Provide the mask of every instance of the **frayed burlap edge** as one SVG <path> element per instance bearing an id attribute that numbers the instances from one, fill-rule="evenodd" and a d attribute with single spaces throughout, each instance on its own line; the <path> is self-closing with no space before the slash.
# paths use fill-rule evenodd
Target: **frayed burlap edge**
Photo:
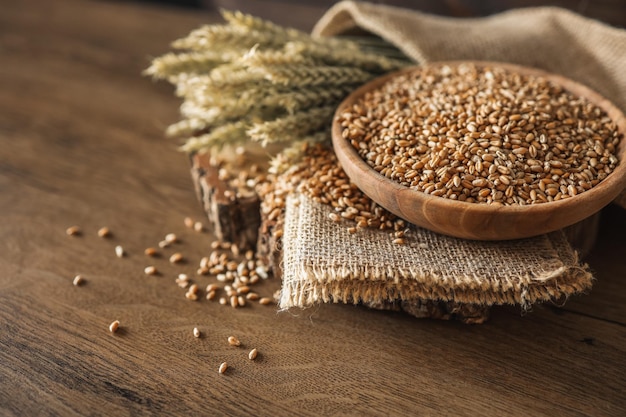
<path id="1" fill-rule="evenodd" d="M 593 278 L 587 265 L 580 264 L 577 253 L 571 248 L 563 232 L 559 231 L 536 238 L 536 244 L 551 246 L 546 248 L 561 265 L 549 265 L 543 273 L 524 274 L 514 277 L 501 276 L 497 279 L 483 279 L 479 276 L 466 275 L 451 279 L 432 269 L 423 269 L 419 267 L 400 267 L 378 266 L 360 267 L 341 265 L 315 264 L 297 254 L 298 250 L 294 245 L 303 240 L 324 246 L 325 242 L 316 242 L 302 235 L 298 220 L 303 215 L 301 208 L 314 203 L 303 196 L 289 196 L 285 216 L 283 274 L 283 285 L 279 302 L 280 309 L 311 306 L 320 303 L 355 303 L 376 304 L 392 300 L 410 301 L 415 300 L 433 300 L 468 304 L 489 305 L 516 304 L 528 309 L 534 303 L 563 299 L 591 288 Z M 336 225 L 337 238 L 341 238 L 342 226 Z M 481 242 L 476 242 L 476 253 L 480 253 Z M 307 219 L 313 224 L 320 219 Z M 431 233 L 420 229 L 415 229 L 422 233 Z M 326 206 L 322 210 L 331 210 Z"/>

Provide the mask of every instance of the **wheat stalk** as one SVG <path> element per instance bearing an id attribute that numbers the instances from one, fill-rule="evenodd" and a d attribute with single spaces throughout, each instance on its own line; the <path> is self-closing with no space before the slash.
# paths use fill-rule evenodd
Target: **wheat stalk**
<path id="1" fill-rule="evenodd" d="M 343 50 L 326 45 L 296 42 L 291 42 L 285 45 L 284 49 L 287 55 L 298 54 L 305 56 L 311 60 L 318 63 L 333 66 L 349 66 L 376 73 L 382 73 L 398 69 L 407 65 L 406 59 L 392 59 L 378 54 L 349 49 Z"/>
<path id="2" fill-rule="evenodd" d="M 314 87 L 324 85 L 326 86 L 349 85 L 361 84 L 372 78 L 372 74 L 355 67 L 316 66 L 312 67 L 306 65 L 283 65 L 277 66 L 258 67 L 259 72 L 263 74 L 265 78 L 273 83 L 281 85 L 299 87 Z"/>
<path id="3" fill-rule="evenodd" d="M 281 107 L 290 113 L 307 108 L 319 106 L 330 103 L 337 103 L 354 89 L 351 83 L 346 85 L 339 85 L 334 88 L 328 89 L 303 89 L 281 93 L 272 96 L 272 101 L 275 101 Z"/>
<path id="4" fill-rule="evenodd" d="M 167 128 L 167 135 L 187 138 L 181 150 L 192 152 L 251 141 L 263 144 L 282 143 L 286 146 L 292 143 L 328 141 L 330 123 L 336 106 L 355 87 L 380 74 L 406 65 L 408 61 L 397 59 L 398 51 L 379 40 L 368 40 L 361 44 L 354 40 L 331 38 L 316 38 L 298 30 L 282 27 L 264 20 L 237 12 L 223 11 L 226 24 L 204 26 L 173 42 L 172 47 L 183 51 L 166 54 L 153 60 L 151 65 L 144 73 L 158 79 L 165 79 L 176 86 L 176 94 L 182 98 L 181 111 L 182 120 Z"/>
<path id="5" fill-rule="evenodd" d="M 284 40 L 277 38 L 271 33 L 254 30 L 249 30 L 239 27 L 219 25 L 214 25 L 210 26 L 204 26 L 191 32 L 188 36 L 172 42 L 172 47 L 176 49 L 181 49 L 199 51 L 241 52 L 250 49 L 255 45 L 268 46 L 279 46 L 283 44 Z"/>
<path id="6" fill-rule="evenodd" d="M 329 125 L 335 110 L 335 106 L 326 106 L 324 107 L 313 108 L 269 121 L 254 124 L 246 133 L 253 140 L 259 142 L 264 146 L 270 143 L 283 142 L 291 142 L 298 141 L 318 130 L 326 128 Z"/>
<path id="7" fill-rule="evenodd" d="M 257 31 L 263 33 L 271 34 L 276 39 L 283 42 L 299 39 L 306 40 L 310 38 L 309 35 L 301 31 L 295 29 L 282 27 L 266 20 L 236 11 L 232 11 L 222 10 L 221 13 L 226 22 L 228 22 L 232 27 L 249 31 Z"/>
<path id="8" fill-rule="evenodd" d="M 204 149 L 208 149 L 216 147 L 220 147 L 229 144 L 234 144 L 244 142 L 246 139 L 246 130 L 248 124 L 244 121 L 235 122 L 224 124 L 214 129 L 210 132 L 189 138 L 180 149 L 188 153 Z"/>
<path id="9" fill-rule="evenodd" d="M 144 71 L 144 74 L 152 76 L 157 79 L 163 79 L 183 73 L 191 74 L 198 73 L 202 73 L 210 70 L 226 62 L 214 54 L 206 54 L 193 52 L 187 53 L 169 53 L 157 58 L 153 60 L 150 67 Z"/>

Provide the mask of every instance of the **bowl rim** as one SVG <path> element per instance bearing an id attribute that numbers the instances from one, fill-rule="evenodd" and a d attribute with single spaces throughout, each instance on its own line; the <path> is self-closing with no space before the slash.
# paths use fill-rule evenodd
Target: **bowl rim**
<path id="1" fill-rule="evenodd" d="M 334 150 L 350 179 L 374 201 L 407 221 L 403 215 L 381 205 L 376 196 L 362 188 L 364 178 L 348 171 L 345 165 L 349 163 L 362 174 L 368 176 L 382 186 L 403 193 L 410 193 L 424 203 L 442 210 L 469 212 L 479 214 L 547 214 L 585 204 L 591 208 L 587 210 L 577 209 L 585 214 L 577 217 L 581 220 L 594 214 L 608 204 L 626 188 L 626 117 L 620 109 L 607 99 L 587 86 L 564 76 L 533 67 L 494 61 L 455 60 L 451 61 L 436 61 L 421 65 L 410 66 L 373 79 L 350 93 L 339 105 L 334 114 L 331 133 Z M 564 88 L 571 93 L 583 97 L 606 112 L 617 127 L 622 136 L 615 153 L 618 158 L 618 165 L 608 176 L 595 186 L 572 197 L 545 203 L 521 205 L 493 205 L 460 201 L 431 195 L 406 186 L 379 173 L 364 161 L 348 140 L 342 137 L 342 128 L 338 121 L 342 113 L 366 93 L 380 87 L 393 78 L 427 67 L 455 66 L 468 63 L 481 67 L 499 67 L 525 75 L 540 76 Z M 577 222 L 573 221 L 568 224 L 561 224 L 545 232 L 547 233 Z"/>

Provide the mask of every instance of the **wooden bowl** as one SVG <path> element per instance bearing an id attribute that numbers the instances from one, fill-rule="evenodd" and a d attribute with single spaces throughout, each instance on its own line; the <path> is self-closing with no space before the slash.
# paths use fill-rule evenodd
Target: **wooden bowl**
<path id="1" fill-rule="evenodd" d="M 430 195 L 407 187 L 378 173 L 366 163 L 348 141 L 342 137 L 342 128 L 338 122 L 339 115 L 348 109 L 367 92 L 378 88 L 392 78 L 416 68 L 408 68 L 378 78 L 357 89 L 342 102 L 336 111 L 332 129 L 332 138 L 334 149 L 343 168 L 353 183 L 374 201 L 396 215 L 418 226 L 446 235 L 462 238 L 480 240 L 503 240 L 530 237 L 560 229 L 580 221 L 596 213 L 613 200 L 626 186 L 626 138 L 621 138 L 616 154 L 619 159 L 616 169 L 597 185 L 573 197 L 556 201 L 530 205 L 513 205 L 497 206 L 459 201 Z M 616 124 L 620 133 L 626 133 L 626 117 L 617 107 L 594 91 L 567 78 L 535 69 L 509 64 L 489 62 L 474 62 L 478 66 L 501 67 L 518 73 L 543 77 L 577 95 L 584 97 L 605 111 Z M 456 65 L 461 62 L 441 62 L 428 65 Z"/>

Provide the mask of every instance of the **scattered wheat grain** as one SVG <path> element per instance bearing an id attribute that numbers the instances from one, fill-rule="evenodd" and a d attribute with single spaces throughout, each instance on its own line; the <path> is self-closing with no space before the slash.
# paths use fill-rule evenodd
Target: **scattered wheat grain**
<path id="1" fill-rule="evenodd" d="M 109 330 L 111 333 L 115 333 L 118 331 L 120 324 L 121 323 L 117 320 L 114 320 L 109 326 Z"/>
<path id="2" fill-rule="evenodd" d="M 78 236 L 82 233 L 79 227 L 77 226 L 72 226 L 66 229 L 66 234 L 70 236 Z"/>
<path id="3" fill-rule="evenodd" d="M 255 360 L 257 358 L 258 352 L 256 348 L 253 348 L 248 354 L 248 358 L 251 360 Z"/>

